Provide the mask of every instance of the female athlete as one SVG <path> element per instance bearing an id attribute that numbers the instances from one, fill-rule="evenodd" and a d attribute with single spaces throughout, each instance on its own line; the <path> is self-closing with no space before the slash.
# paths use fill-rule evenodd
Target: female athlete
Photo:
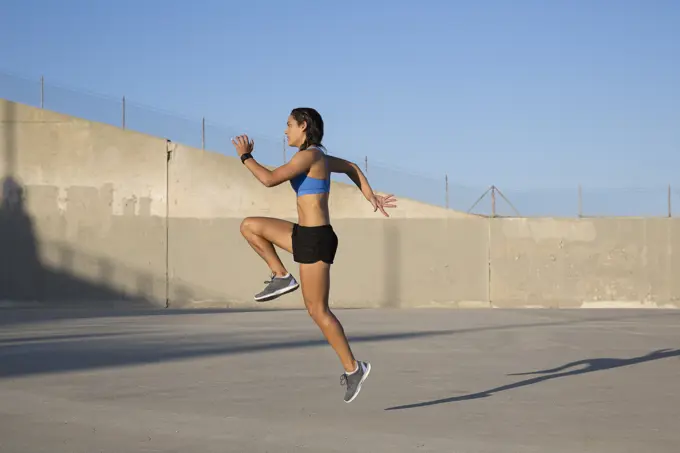
<path id="1" fill-rule="evenodd" d="M 346 385 L 345 402 L 349 403 L 356 397 L 371 369 L 370 362 L 356 361 L 350 348 L 342 326 L 329 308 L 330 271 L 338 246 L 338 239 L 331 225 L 328 205 L 331 173 L 344 173 L 354 182 L 368 201 L 372 204 L 374 212 L 378 210 L 388 218 L 385 208 L 397 207 L 393 195 L 383 196 L 374 193 L 365 176 L 356 164 L 340 158 L 327 155 L 323 146 L 324 124 L 321 116 L 316 110 L 309 108 L 296 108 L 290 113 L 285 133 L 289 146 L 299 149 L 287 163 L 273 170 L 268 169 L 258 163 L 253 157 L 254 142 L 244 135 L 234 138 L 232 142 L 245 167 L 266 187 L 274 187 L 289 180 L 297 196 L 298 223 L 267 217 L 249 217 L 244 219 L 241 225 L 241 233 L 251 246 L 268 265 L 273 275 L 263 291 L 254 296 L 256 301 L 270 300 L 295 290 L 300 286 L 296 280 L 286 269 L 274 249 L 274 245 L 292 254 L 295 262 L 299 263 L 299 268 L 303 299 L 308 312 L 338 356 L 346 372 L 341 377 L 341 384 Z"/>

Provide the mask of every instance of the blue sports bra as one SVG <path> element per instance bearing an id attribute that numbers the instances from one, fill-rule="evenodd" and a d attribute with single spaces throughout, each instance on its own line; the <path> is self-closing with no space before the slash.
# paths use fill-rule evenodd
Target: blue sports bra
<path id="1" fill-rule="evenodd" d="M 298 175 L 290 180 L 290 184 L 298 196 L 311 194 L 330 193 L 330 178 L 322 179 L 311 177 L 304 173 L 299 175 Z"/>

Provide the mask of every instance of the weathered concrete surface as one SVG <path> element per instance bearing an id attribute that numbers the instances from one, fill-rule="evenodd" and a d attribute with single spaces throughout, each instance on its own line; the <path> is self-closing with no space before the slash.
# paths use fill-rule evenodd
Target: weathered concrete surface
<path id="1" fill-rule="evenodd" d="M 331 192 L 332 221 L 341 241 L 333 273 L 333 305 L 340 307 L 414 306 L 421 303 L 454 305 L 471 302 L 480 305 L 488 305 L 487 238 L 484 219 L 407 200 L 400 200 L 398 209 L 390 211 L 393 216 L 387 219 L 376 213 L 354 186 L 334 182 Z M 242 237 L 239 230 L 242 219 L 247 216 L 276 217 L 295 222 L 297 217 L 295 196 L 288 183 L 269 189 L 258 183 L 237 159 L 179 145 L 174 148 L 169 164 L 169 249 L 168 253 L 171 306 L 249 305 L 268 277 L 269 270 Z M 302 303 L 301 292 L 281 301 L 282 307 L 299 307 Z M 297 275 L 297 266 L 287 252 L 279 251 L 285 265 Z"/>
<path id="2" fill-rule="evenodd" d="M 172 218 L 210 220 L 228 218 L 236 218 L 241 219 L 246 216 L 270 216 L 284 218 L 297 218 L 296 198 L 288 182 L 272 188 L 267 188 L 260 184 L 235 156 L 227 156 L 178 144 L 173 146 L 172 156 L 168 166 L 169 178 L 170 214 Z M 333 181 L 331 189 L 330 207 L 332 219 L 381 219 L 381 213 L 374 213 L 371 206 L 352 183 L 348 184 Z M 407 199 L 403 199 L 397 195 L 400 209 L 390 210 L 392 218 L 424 219 L 463 218 L 478 218 L 476 216 Z"/>
<path id="3" fill-rule="evenodd" d="M 241 218 L 258 214 L 296 220 L 295 196 L 287 183 L 267 190 L 245 170 L 238 159 L 171 143 L 166 140 L 7 101 L 0 101 L 0 171 L 3 176 L 0 232 L 2 256 L 0 299 L 28 303 L 36 301 L 58 305 L 79 303 L 116 305 L 123 299 L 153 305 L 189 306 L 249 304 L 268 272 L 238 232 Z M 424 299 L 425 303 L 459 304 L 468 301 L 484 305 L 488 299 L 488 280 L 476 272 L 482 265 L 484 241 L 477 243 L 453 260 L 440 253 L 435 267 L 427 254 L 467 242 L 464 237 L 447 235 L 459 231 L 474 235 L 480 218 L 401 198 L 391 220 L 382 219 L 352 185 L 333 182 L 331 202 L 334 224 L 343 238 L 334 275 L 335 306 L 408 306 Z M 432 228 L 437 231 L 439 243 L 433 242 L 431 236 L 406 238 L 404 229 L 388 222 L 409 218 L 426 219 L 430 223 L 404 228 L 415 233 Z M 474 222 L 463 224 L 448 223 L 455 217 Z M 297 307 L 302 300 L 290 298 L 283 302 Z M 282 256 L 285 262 L 295 270 L 290 256 Z M 367 236 L 370 230 L 378 234 L 378 241 Z M 460 256 L 470 259 L 476 265 L 462 263 Z"/>
<path id="4" fill-rule="evenodd" d="M 253 306 L 252 298 L 268 276 L 268 268 L 240 236 L 239 225 L 245 216 L 271 216 L 296 221 L 295 196 L 288 184 L 266 189 L 235 158 L 167 142 L 163 139 L 0 100 L 0 299 L 26 303 L 119 305 L 120 301 L 150 306 L 195 307 Z M 332 276 L 331 304 L 336 307 L 593 307 L 612 306 L 680 308 L 680 219 L 550 219 L 487 219 L 399 198 L 399 206 L 388 220 L 377 214 L 352 185 L 334 182 L 331 193 L 332 219 L 341 241 Z M 279 307 L 301 307 L 300 291 L 277 302 Z M 297 267 L 287 253 L 282 252 L 283 261 L 297 276 Z"/>
<path id="5" fill-rule="evenodd" d="M 90 303 L 128 299 L 145 304 L 166 304 L 165 278 L 166 145 L 164 140 L 130 132 L 123 133 L 117 128 L 0 100 L 0 177 L 2 181 L 0 215 L 0 300 Z"/>
<path id="6" fill-rule="evenodd" d="M 491 231 L 490 255 L 491 271 L 491 298 L 493 306 L 508 307 L 534 306 L 551 307 L 592 307 L 612 305 L 638 307 L 680 307 L 680 286 L 677 276 L 680 272 L 680 219 L 648 218 L 556 219 L 490 219 Z"/>
<path id="7" fill-rule="evenodd" d="M 487 236 L 484 219 L 422 219 L 393 219 L 388 221 L 353 219 L 339 219 L 332 222 L 339 237 L 339 249 L 332 271 L 331 301 L 335 307 L 387 307 L 391 308 L 423 306 L 488 306 Z M 171 286 L 176 282 L 191 290 L 190 294 L 177 294 L 175 306 L 223 306 L 225 302 L 241 306 L 251 306 L 253 294 L 261 289 L 269 275 L 266 265 L 241 236 L 239 230 L 241 219 L 198 220 L 173 218 L 170 222 L 170 239 Z M 276 302 L 279 307 L 303 307 L 302 294 L 298 291 Z M 283 262 L 294 275 L 299 276 L 298 266 L 287 252 L 279 250 Z"/>
<path id="8" fill-rule="evenodd" d="M 304 311 L 257 312 L 125 311 L 0 311 L 0 449 L 3 453 L 92 451 L 101 452 L 339 452 L 574 453 L 676 453 L 680 442 L 680 393 L 676 390 L 680 374 L 680 313 L 676 311 L 542 310 L 337 310 L 358 357 L 372 361 L 374 369 L 356 402 L 343 404 L 339 361 Z"/>

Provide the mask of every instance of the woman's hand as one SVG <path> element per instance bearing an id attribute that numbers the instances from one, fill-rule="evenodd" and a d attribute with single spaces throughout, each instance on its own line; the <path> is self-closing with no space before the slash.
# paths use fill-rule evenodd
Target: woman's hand
<path id="1" fill-rule="evenodd" d="M 384 216 L 389 217 L 389 215 L 384 208 L 397 208 L 396 203 L 397 199 L 391 194 L 390 195 L 382 196 L 377 194 L 373 194 L 373 195 L 369 200 L 373 206 L 375 212 L 380 209 Z"/>
<path id="2" fill-rule="evenodd" d="M 239 157 L 247 153 L 251 153 L 254 148 L 254 140 L 250 140 L 247 135 L 241 135 L 232 139 L 232 143 L 237 151 Z"/>

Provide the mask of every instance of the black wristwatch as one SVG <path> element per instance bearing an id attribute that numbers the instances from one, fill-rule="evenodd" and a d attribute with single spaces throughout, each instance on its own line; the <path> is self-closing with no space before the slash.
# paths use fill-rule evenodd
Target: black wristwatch
<path id="1" fill-rule="evenodd" d="M 245 163 L 246 160 L 254 157 L 252 155 L 251 153 L 246 153 L 240 156 L 242 163 Z"/>

